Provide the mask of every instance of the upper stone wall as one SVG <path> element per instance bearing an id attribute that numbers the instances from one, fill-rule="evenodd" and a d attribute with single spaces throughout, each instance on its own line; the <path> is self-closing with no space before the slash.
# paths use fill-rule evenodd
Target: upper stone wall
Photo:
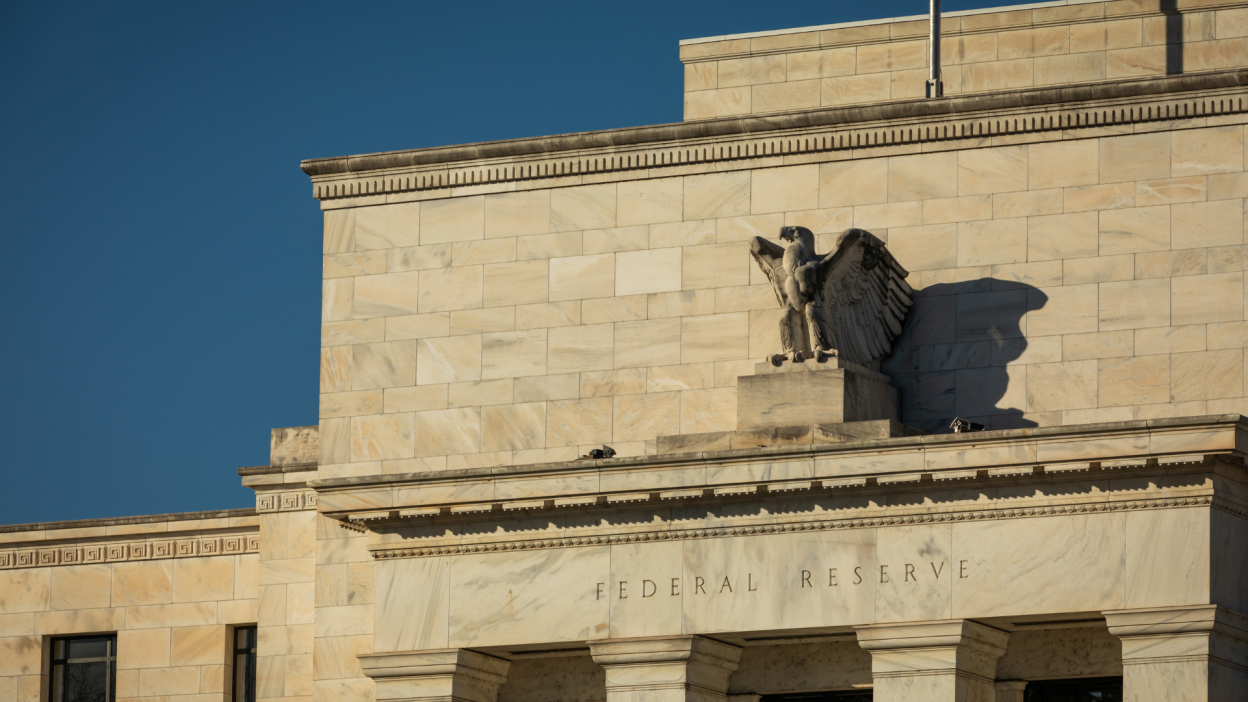
<path id="1" fill-rule="evenodd" d="M 1248 66 L 1248 3 L 1223 0 L 1119 0 L 1110 2 L 1070 1 L 944 14 L 942 18 L 942 73 L 946 95 L 1201 72 Z M 684 118 L 692 120 L 919 98 L 924 97 L 928 53 L 927 19 L 904 18 L 815 28 L 682 41 L 680 56 L 685 65 Z"/>

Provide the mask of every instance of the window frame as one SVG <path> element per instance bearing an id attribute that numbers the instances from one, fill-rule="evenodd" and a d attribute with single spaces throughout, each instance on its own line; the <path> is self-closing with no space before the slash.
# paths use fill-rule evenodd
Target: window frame
<path id="1" fill-rule="evenodd" d="M 241 625 L 232 627 L 230 645 L 231 698 L 232 702 L 255 702 L 257 690 L 257 667 L 258 625 Z M 240 634 L 245 632 L 250 632 L 251 638 L 251 643 L 249 647 L 240 647 Z M 244 689 L 240 695 L 239 686 L 240 675 L 244 677 Z M 239 671 L 240 656 L 244 656 L 244 664 L 245 670 Z M 250 691 L 250 697 L 246 696 Z"/>
<path id="2" fill-rule="evenodd" d="M 105 670 L 105 697 L 103 702 L 116 702 L 117 657 L 118 659 L 117 633 L 84 634 L 65 636 L 55 636 L 50 639 L 48 693 L 48 702 L 64 702 L 65 688 L 63 682 L 59 687 L 61 699 L 57 699 L 57 681 L 58 667 L 62 668 L 74 663 L 87 663 L 100 662 L 107 663 Z M 66 657 L 62 658 L 57 656 L 58 645 L 64 643 L 67 655 L 70 649 L 70 641 L 104 640 L 105 644 L 105 655 L 101 657 L 79 658 Z"/>

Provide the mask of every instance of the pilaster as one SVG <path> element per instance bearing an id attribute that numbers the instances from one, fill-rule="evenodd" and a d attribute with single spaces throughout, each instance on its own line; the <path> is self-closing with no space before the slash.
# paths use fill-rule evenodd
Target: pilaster
<path id="1" fill-rule="evenodd" d="M 375 681 L 377 702 L 418 700 L 432 702 L 496 702 L 500 685 L 506 681 L 511 662 L 465 649 L 447 649 L 443 650 L 412 652 L 398 652 L 362 655 L 358 657 L 365 675 Z"/>
<path id="2" fill-rule="evenodd" d="M 1236 612 L 1214 605 L 1126 610 L 1105 612 L 1109 630 L 1122 641 L 1124 681 L 1124 699 L 1128 702 L 1146 702 L 1181 699 L 1193 702 L 1238 699 L 1248 687 L 1248 618 Z"/>
<path id="3" fill-rule="evenodd" d="M 1005 651 L 1010 634 L 967 620 L 947 620 L 857 627 L 859 645 L 871 652 L 875 701 L 880 702 L 926 702 L 940 700 L 951 702 L 986 702 L 996 699 L 994 679 L 997 660 Z"/>
<path id="4" fill-rule="evenodd" d="M 727 702 L 728 676 L 739 666 L 741 648 L 698 636 L 678 636 L 641 639 L 626 639 L 589 643 L 594 661 L 606 668 L 606 702 Z"/>

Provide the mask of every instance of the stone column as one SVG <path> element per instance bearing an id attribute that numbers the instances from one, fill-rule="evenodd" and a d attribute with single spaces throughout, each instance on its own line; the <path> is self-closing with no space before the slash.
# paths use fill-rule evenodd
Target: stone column
<path id="1" fill-rule="evenodd" d="M 1104 612 L 1110 632 L 1122 641 L 1124 681 L 1124 699 L 1128 702 L 1147 702 L 1182 699 L 1189 702 L 1239 699 L 1248 688 L 1248 618 L 1236 612 L 1214 605 L 1112 611 Z"/>
<path id="2" fill-rule="evenodd" d="M 603 666 L 606 673 L 606 702 L 727 702 L 728 676 L 739 666 L 741 648 L 698 636 L 673 636 L 642 639 L 620 639 L 589 643 L 594 661 Z"/>
<path id="3" fill-rule="evenodd" d="M 871 652 L 875 702 L 986 702 L 997 699 L 994 681 L 997 660 L 1006 650 L 1009 634 L 966 619 L 856 627 L 859 645 Z"/>
<path id="4" fill-rule="evenodd" d="M 499 688 L 506 680 L 511 662 L 463 649 L 366 654 L 358 656 L 364 674 L 375 681 L 377 702 L 421 700 L 431 702 L 496 702 Z"/>

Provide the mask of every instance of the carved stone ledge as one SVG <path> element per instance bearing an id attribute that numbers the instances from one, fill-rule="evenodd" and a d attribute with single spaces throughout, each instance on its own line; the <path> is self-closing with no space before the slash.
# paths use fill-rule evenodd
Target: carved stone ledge
<path id="1" fill-rule="evenodd" d="M 445 702 L 496 702 L 499 687 L 506 681 L 511 662 L 465 649 L 440 650 L 362 654 L 358 656 L 363 673 L 375 681 L 377 701 L 414 700 Z"/>
<path id="2" fill-rule="evenodd" d="M 139 541 L 100 542 L 37 548 L 23 548 L 0 551 L 0 569 L 59 566 L 211 556 L 231 556 L 259 552 L 260 544 L 258 533 L 217 536 L 200 536 L 181 538 L 155 538 Z"/>

